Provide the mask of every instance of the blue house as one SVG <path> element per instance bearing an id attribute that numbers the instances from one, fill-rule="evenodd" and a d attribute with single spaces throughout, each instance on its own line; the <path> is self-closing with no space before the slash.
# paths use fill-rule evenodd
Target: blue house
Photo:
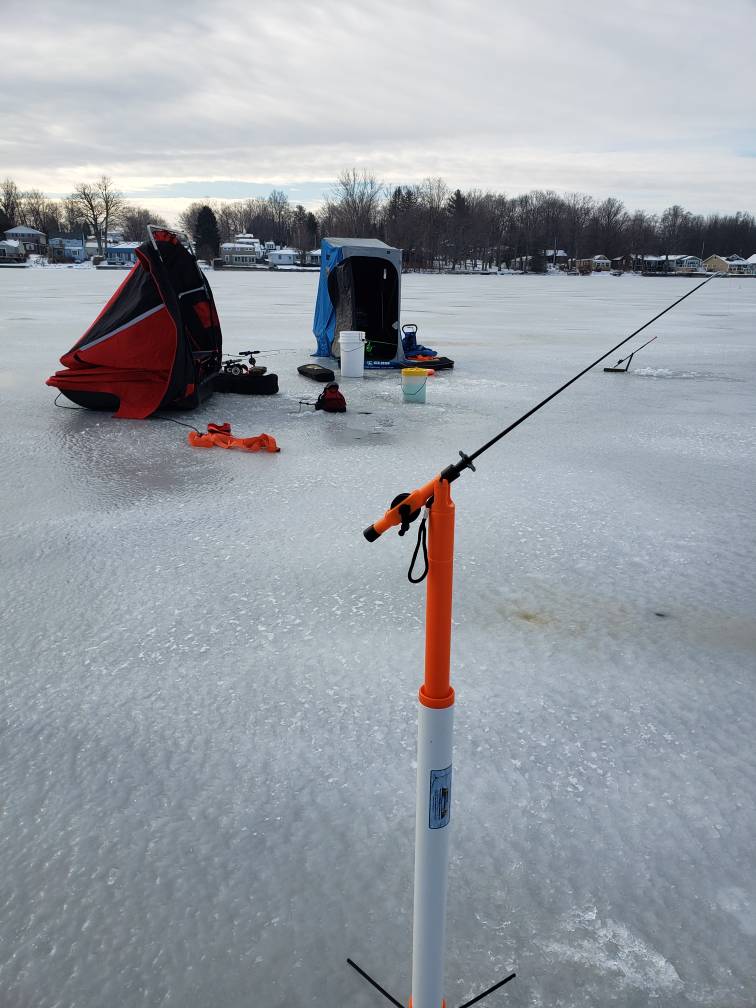
<path id="1" fill-rule="evenodd" d="M 107 263 L 113 265 L 121 265 L 130 266 L 136 263 L 136 257 L 135 250 L 140 247 L 141 242 L 119 242 L 119 243 L 108 245 L 106 259 Z"/>
<path id="2" fill-rule="evenodd" d="M 86 239 L 83 234 L 65 233 L 51 233 L 48 240 L 48 262 L 83 262 L 88 258 L 86 248 Z"/>

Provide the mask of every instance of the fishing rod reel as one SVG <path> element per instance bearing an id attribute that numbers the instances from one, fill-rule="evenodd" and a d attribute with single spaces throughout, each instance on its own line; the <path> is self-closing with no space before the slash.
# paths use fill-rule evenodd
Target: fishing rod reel
<path id="1" fill-rule="evenodd" d="M 394 497 L 383 518 L 363 530 L 363 535 L 368 542 L 374 542 L 389 528 L 395 525 L 400 525 L 398 535 L 403 536 L 409 530 L 409 526 L 419 517 L 423 508 L 430 508 L 433 503 L 434 495 L 433 491 L 437 480 L 452 484 L 466 468 L 476 472 L 472 457 L 460 450 L 460 462 L 449 465 L 433 480 L 414 491 L 401 493 Z"/>
<path id="2" fill-rule="evenodd" d="M 448 466 L 433 480 L 411 493 L 403 492 L 394 497 L 387 512 L 380 520 L 364 530 L 363 535 L 368 542 L 373 542 L 387 529 L 395 525 L 399 526 L 398 535 L 403 536 L 409 531 L 410 527 L 424 511 L 418 530 L 417 540 L 407 574 L 408 581 L 413 584 L 420 584 L 425 580 L 429 572 L 429 560 L 427 538 L 428 534 L 427 526 L 436 494 L 440 491 L 442 484 L 448 484 L 442 496 L 450 501 L 448 486 L 458 478 L 466 468 L 476 472 L 472 457 L 461 451 L 459 453 L 461 461 Z M 421 548 L 423 553 L 424 567 L 418 574 L 413 573 Z"/>

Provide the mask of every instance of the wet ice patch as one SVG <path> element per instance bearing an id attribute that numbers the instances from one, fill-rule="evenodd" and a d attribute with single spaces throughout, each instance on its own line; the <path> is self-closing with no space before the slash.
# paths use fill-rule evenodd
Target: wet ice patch
<path id="1" fill-rule="evenodd" d="M 701 371 L 682 371 L 665 368 L 633 368 L 630 372 L 633 376 L 666 379 L 681 379 L 707 381 L 739 381 L 743 380 L 722 373 Z"/>
<path id="2" fill-rule="evenodd" d="M 622 924 L 609 919 L 602 921 L 596 907 L 588 907 L 568 915 L 562 921 L 560 930 L 573 937 L 568 941 L 558 941 L 546 944 L 543 949 L 563 960 L 585 966 L 607 976 L 613 975 L 629 986 L 644 990 L 651 994 L 655 992 L 668 994 L 681 991 L 684 985 L 674 966 L 665 957 Z"/>

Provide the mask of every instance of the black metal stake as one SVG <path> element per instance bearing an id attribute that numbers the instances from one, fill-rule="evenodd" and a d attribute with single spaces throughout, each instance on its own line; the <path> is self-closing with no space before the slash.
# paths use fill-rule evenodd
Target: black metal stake
<path id="1" fill-rule="evenodd" d="M 516 977 L 516 973 L 512 972 L 511 974 L 488 989 L 470 1000 L 459 1006 L 459 1008 L 469 1008 Z"/>
<path id="2" fill-rule="evenodd" d="M 351 958 L 347 958 L 346 962 L 397 1008 L 405 1008 L 402 1004 L 382 987 L 354 962 Z"/>

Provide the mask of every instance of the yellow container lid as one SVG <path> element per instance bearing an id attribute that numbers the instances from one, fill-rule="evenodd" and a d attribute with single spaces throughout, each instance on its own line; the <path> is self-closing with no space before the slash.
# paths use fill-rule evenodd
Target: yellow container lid
<path id="1" fill-rule="evenodd" d="M 425 368 L 411 367 L 401 369 L 401 374 L 404 375 L 416 377 L 423 376 L 428 376 L 430 373 L 429 369 Z"/>

